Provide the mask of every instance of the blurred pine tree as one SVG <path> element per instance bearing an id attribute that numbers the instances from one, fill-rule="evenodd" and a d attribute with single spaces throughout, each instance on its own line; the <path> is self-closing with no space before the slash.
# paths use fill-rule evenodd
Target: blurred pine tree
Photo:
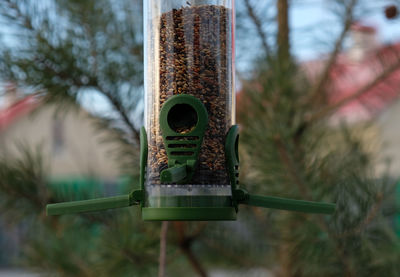
<path id="1" fill-rule="evenodd" d="M 345 37 L 355 17 L 358 1 L 337 1 L 338 11 L 342 11 L 343 29 L 320 75 L 314 83 L 308 83 L 304 70 L 294 60 L 288 50 L 290 37 L 287 25 L 288 0 L 277 1 L 278 23 L 276 51 L 265 41 L 267 57 L 258 67 L 250 80 L 245 82 L 240 98 L 238 117 L 241 125 L 241 144 L 243 148 L 243 158 L 241 162 L 245 167 L 241 173 L 243 183 L 252 185 L 251 191 L 258 191 L 263 194 L 318 201 L 337 202 L 337 210 L 334 216 L 327 217 L 284 212 L 271 212 L 269 219 L 270 236 L 265 237 L 273 247 L 271 256 L 280 267 L 279 276 L 394 276 L 400 275 L 400 266 L 397 262 L 400 258 L 399 238 L 394 233 L 393 220 L 396 209 L 395 191 L 396 181 L 383 176 L 374 175 L 373 157 L 365 150 L 361 142 L 362 135 L 344 123 L 336 127 L 329 123 L 329 117 L 339 106 L 332 107 L 324 95 L 328 95 L 330 72 L 337 59 Z M 378 74 L 366 87 L 359 90 L 360 95 L 368 89 L 368 85 L 384 80 L 384 76 Z M 250 13 L 255 25 L 259 22 L 254 13 Z M 392 72 L 400 67 L 399 61 L 396 67 L 388 69 Z"/>

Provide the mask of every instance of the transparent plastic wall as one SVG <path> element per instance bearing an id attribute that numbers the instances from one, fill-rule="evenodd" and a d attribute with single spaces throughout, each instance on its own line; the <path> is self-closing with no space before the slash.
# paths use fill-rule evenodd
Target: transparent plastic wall
<path id="1" fill-rule="evenodd" d="M 234 0 L 228 1 L 213 0 L 208 1 L 144 0 L 145 73 L 145 125 L 148 137 L 148 157 L 146 183 L 147 206 L 155 207 L 180 205 L 172 200 L 174 196 L 231 196 L 231 189 L 226 164 L 224 147 L 226 135 L 230 128 L 235 123 L 234 58 L 234 25 L 235 19 Z M 160 110 L 164 104 L 172 95 L 185 94 L 194 96 L 202 102 L 208 112 L 208 122 L 194 174 L 190 181 L 184 184 L 163 184 L 160 180 L 160 172 L 168 167 L 168 158 L 163 140 L 159 122 Z M 185 206 L 198 205 L 189 201 L 184 203 Z"/>

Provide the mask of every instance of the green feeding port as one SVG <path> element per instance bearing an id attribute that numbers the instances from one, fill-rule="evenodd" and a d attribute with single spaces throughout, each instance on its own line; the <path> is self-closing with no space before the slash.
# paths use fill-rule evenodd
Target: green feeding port
<path id="1" fill-rule="evenodd" d="M 168 168 L 160 171 L 160 181 L 165 184 L 184 183 L 190 182 L 192 178 L 196 168 L 208 121 L 208 115 L 205 107 L 200 100 L 193 96 L 189 95 L 176 95 L 169 98 L 164 104 L 161 109 L 159 122 L 165 149 L 167 154 L 168 162 Z"/>
<path id="2" fill-rule="evenodd" d="M 173 105 L 167 113 L 167 121 L 168 125 L 175 133 L 180 134 L 190 133 L 193 129 L 194 130 L 198 122 L 198 115 L 194 107 L 187 103 L 177 104 Z"/>

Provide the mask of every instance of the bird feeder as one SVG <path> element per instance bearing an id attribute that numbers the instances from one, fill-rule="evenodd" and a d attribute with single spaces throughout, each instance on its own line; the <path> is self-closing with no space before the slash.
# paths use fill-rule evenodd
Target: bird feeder
<path id="1" fill-rule="evenodd" d="M 69 213 L 89 212 L 136 205 L 140 205 L 143 220 L 236 220 L 239 204 L 312 213 L 333 213 L 335 205 L 331 204 L 253 195 L 238 187 L 239 165 L 238 147 L 239 129 L 235 122 L 235 21 L 234 0 L 178 1 L 144 0 L 145 88 L 145 127 L 142 127 L 140 137 L 140 188 L 127 195 L 82 201 L 51 204 L 47 206 L 47 214 L 54 215 Z"/>

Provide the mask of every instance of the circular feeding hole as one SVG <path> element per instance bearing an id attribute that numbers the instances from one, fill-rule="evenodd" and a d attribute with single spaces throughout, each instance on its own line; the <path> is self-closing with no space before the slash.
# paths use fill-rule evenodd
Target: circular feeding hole
<path id="1" fill-rule="evenodd" d="M 168 113 L 167 120 L 170 128 L 177 133 L 181 134 L 185 134 L 190 132 L 196 127 L 198 119 L 197 113 L 195 109 L 191 105 L 185 104 L 177 104 L 172 107 Z"/>

